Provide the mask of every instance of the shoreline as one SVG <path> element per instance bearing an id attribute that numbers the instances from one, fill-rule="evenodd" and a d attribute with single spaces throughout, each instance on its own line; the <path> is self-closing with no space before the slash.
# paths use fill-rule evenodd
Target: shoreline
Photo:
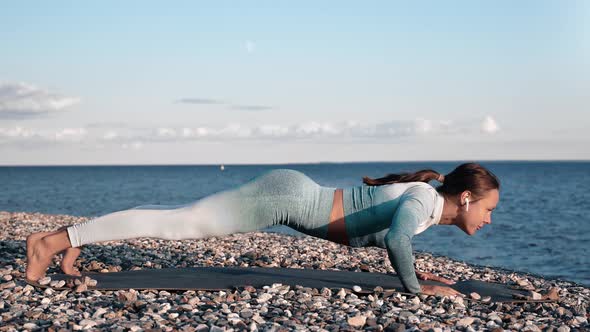
<path id="1" fill-rule="evenodd" d="M 368 296 L 358 296 L 346 290 L 314 289 L 274 284 L 264 288 L 235 291 L 157 291 L 152 290 L 88 291 L 78 293 L 73 290 L 60 291 L 36 289 L 23 281 L 26 256 L 25 239 L 28 234 L 86 221 L 88 217 L 21 212 L 0 211 L 1 280 L 0 287 L 0 331 L 47 329 L 52 324 L 55 331 L 87 328 L 138 331 L 152 329 L 197 331 L 250 330 L 283 330 L 306 329 L 316 331 L 353 330 L 396 331 L 400 330 L 463 331 L 490 330 L 567 331 L 590 329 L 590 288 L 576 282 L 498 267 L 472 264 L 424 251 L 414 251 L 418 268 L 456 281 L 471 279 L 509 283 L 520 283 L 543 293 L 550 287 L 558 287 L 560 299 L 554 303 L 474 303 L 448 297 L 423 295 L 418 297 L 395 294 L 388 296 L 378 293 Z M 312 237 L 301 237 L 272 232 L 258 231 L 197 240 L 169 240 L 146 238 L 104 242 L 86 245 L 76 263 L 80 271 L 103 271 L 194 266 L 272 266 L 394 273 L 384 249 L 376 247 L 349 247 Z M 60 256 L 56 256 L 45 275 L 58 272 Z"/>

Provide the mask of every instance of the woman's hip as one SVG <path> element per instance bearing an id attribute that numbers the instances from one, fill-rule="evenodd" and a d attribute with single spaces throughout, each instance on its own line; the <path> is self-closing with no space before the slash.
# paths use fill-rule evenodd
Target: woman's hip
<path id="1" fill-rule="evenodd" d="M 216 218 L 220 223 L 235 230 L 249 231 L 279 224 L 285 225 L 307 234 L 325 237 L 332 207 L 334 191 L 336 188 L 321 186 L 303 173 L 295 170 L 287 169 L 275 169 L 265 172 L 236 187 L 224 190 L 205 197 L 196 202 L 193 207 L 196 214 L 216 217 L 206 218 L 214 222 Z"/>
<path id="2" fill-rule="evenodd" d="M 289 169 L 274 169 L 263 173 L 236 188 L 236 194 L 239 198 L 240 212 L 250 218 L 263 227 L 270 225 L 281 224 L 295 228 L 301 231 L 311 230 L 324 226 L 328 223 L 332 205 L 334 188 L 322 186 L 300 171 Z"/>
<path id="3" fill-rule="evenodd" d="M 335 188 L 322 186 L 300 171 L 288 169 L 275 169 L 264 173 L 239 187 L 238 191 L 244 199 L 246 204 L 254 207 L 260 218 L 268 219 L 268 214 L 272 213 L 271 220 L 275 223 L 299 225 L 306 227 L 314 227 L 325 224 L 329 221 L 333 198 Z"/>

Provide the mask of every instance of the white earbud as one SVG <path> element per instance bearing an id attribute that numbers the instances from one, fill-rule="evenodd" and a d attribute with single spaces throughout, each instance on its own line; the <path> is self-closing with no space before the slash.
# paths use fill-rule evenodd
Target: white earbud
<path id="1" fill-rule="evenodd" d="M 466 205 L 466 211 L 468 211 L 469 207 L 469 198 L 466 197 L 465 199 Z"/>

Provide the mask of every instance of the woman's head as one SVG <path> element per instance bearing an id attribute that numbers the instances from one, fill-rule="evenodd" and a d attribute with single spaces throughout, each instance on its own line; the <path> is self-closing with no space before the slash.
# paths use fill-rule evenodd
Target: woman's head
<path id="1" fill-rule="evenodd" d="M 411 173 L 389 174 L 382 178 L 374 179 L 363 177 L 363 182 L 368 185 L 381 185 L 394 183 L 420 181 L 427 183 L 432 180 L 442 180 L 443 184 L 435 188 L 445 199 L 445 211 L 455 211 L 449 224 L 454 224 L 468 234 L 472 235 L 485 224 L 491 223 L 491 213 L 498 204 L 500 184 L 499 179 L 489 170 L 477 163 L 464 163 L 455 168 L 452 172 L 440 177 L 441 174 L 431 169 L 426 169 Z"/>
<path id="2" fill-rule="evenodd" d="M 499 196 L 500 183 L 497 177 L 490 171 L 484 167 L 476 163 L 466 163 L 459 166 L 449 173 L 445 175 L 443 184 L 435 189 L 445 197 L 445 201 L 450 201 L 453 205 L 457 207 L 457 214 L 452 223 L 461 229 L 467 234 L 472 235 L 486 224 L 491 223 L 491 214 L 498 204 Z"/>

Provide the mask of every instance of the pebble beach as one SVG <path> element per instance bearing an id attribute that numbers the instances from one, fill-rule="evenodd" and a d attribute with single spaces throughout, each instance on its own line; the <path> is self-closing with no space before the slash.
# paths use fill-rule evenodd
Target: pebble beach
<path id="1" fill-rule="evenodd" d="M 416 263 L 419 270 L 433 273 L 456 281 L 472 279 L 518 285 L 534 292 L 545 293 L 550 289 L 557 289 L 559 300 L 547 303 L 488 303 L 467 301 L 459 297 L 422 295 L 412 296 L 375 289 L 372 294 L 357 294 L 351 289 L 311 288 L 270 283 L 262 288 L 246 287 L 223 291 L 169 291 L 125 289 L 116 291 L 39 289 L 25 283 L 26 236 L 34 232 L 55 230 L 60 227 L 87 221 L 87 217 L 33 213 L 0 211 L 0 331 L 60 331 L 83 330 L 137 331 L 386 331 L 590 331 L 590 288 L 565 280 L 544 278 L 538 275 L 500 268 L 475 265 L 426 252 L 415 252 Z M 307 236 L 302 237 L 266 232 L 250 232 L 197 240 L 172 241 L 152 238 L 140 238 L 85 245 L 75 266 L 81 271 L 113 272 L 127 270 L 209 266 L 250 266 L 340 270 L 394 273 L 385 249 L 376 247 L 354 248 Z M 57 255 L 45 274 L 60 273 L 59 265 L 61 256 Z"/>

